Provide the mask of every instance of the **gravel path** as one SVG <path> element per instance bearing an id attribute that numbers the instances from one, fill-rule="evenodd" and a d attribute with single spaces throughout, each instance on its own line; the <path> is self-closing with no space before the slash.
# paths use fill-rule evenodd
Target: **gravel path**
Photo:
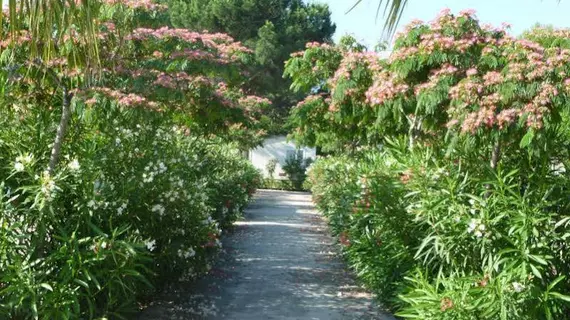
<path id="1" fill-rule="evenodd" d="M 368 293 L 358 287 L 338 256 L 332 238 L 328 235 L 326 226 L 313 207 L 310 195 L 305 193 L 260 190 L 256 195 L 255 200 L 246 211 L 244 220 L 237 223 L 236 229 L 223 240 L 224 250 L 217 264 L 208 275 L 196 283 L 179 285 L 160 297 L 137 318 L 149 320 L 154 319 L 235 319 L 242 320 L 291 319 L 325 320 L 346 319 L 370 319 L 389 320 L 394 318 L 381 312 Z"/>

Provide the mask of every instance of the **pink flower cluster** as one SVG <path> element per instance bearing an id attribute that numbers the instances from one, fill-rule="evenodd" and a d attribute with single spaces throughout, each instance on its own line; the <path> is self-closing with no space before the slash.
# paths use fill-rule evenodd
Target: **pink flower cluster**
<path id="1" fill-rule="evenodd" d="M 452 76 L 456 74 L 458 70 L 456 67 L 450 64 L 445 64 L 444 66 L 431 72 L 432 73 L 429 77 L 429 81 L 419 85 L 414 88 L 414 93 L 416 96 L 425 91 L 431 89 L 435 88 L 439 83 L 442 78 L 448 76 Z"/>
<path id="2" fill-rule="evenodd" d="M 421 42 L 418 47 L 422 50 L 429 53 L 433 52 L 436 49 L 444 50 L 445 49 L 449 49 L 453 48 L 456 44 L 456 39 L 451 36 L 445 36 L 438 33 L 427 33 L 422 35 L 421 36 Z"/>
<path id="3" fill-rule="evenodd" d="M 570 50 L 566 49 L 561 49 L 563 50 L 558 50 L 553 53 L 552 55 L 547 58 L 546 64 L 553 67 L 561 67 L 565 66 L 565 65 L 570 58 Z M 570 39 L 570 35 L 569 33 L 569 37 Z"/>
<path id="4" fill-rule="evenodd" d="M 121 4 L 125 5 L 130 8 L 135 9 L 142 9 L 148 11 L 162 11 L 168 9 L 168 6 L 164 4 L 158 4 L 151 0 L 106 0 L 103 2 L 109 5 L 117 5 Z"/>
<path id="5" fill-rule="evenodd" d="M 314 42 L 308 42 L 305 47 L 307 48 L 305 49 L 318 48 L 328 49 L 332 48 L 332 46 L 328 44 L 324 43 Z"/>
<path id="6" fill-rule="evenodd" d="M 387 61 L 383 61 L 373 54 L 364 53 L 344 52 L 342 61 L 328 82 L 332 91 L 333 101 L 329 104 L 329 111 L 334 112 L 344 105 L 355 101 L 375 106 L 389 106 L 389 102 L 395 99 L 408 99 L 409 104 L 417 103 L 417 98 L 409 94 L 412 87 L 415 94 L 440 86 L 443 91 L 449 83 L 453 83 L 448 92 L 449 99 L 441 109 L 448 117 L 447 127 L 458 128 L 463 133 L 474 133 L 483 128 L 503 130 L 510 127 L 518 121 L 525 128 L 542 128 L 545 116 L 559 103 L 557 98 L 563 80 L 565 97 L 570 95 L 570 50 L 554 48 L 545 49 L 536 42 L 516 39 L 506 34 L 507 25 L 497 28 L 479 28 L 473 10 L 462 11 L 455 17 L 447 9 L 428 27 L 420 21 L 415 21 L 407 27 L 406 32 L 417 30 L 404 41 L 397 42 L 395 50 Z M 350 86 L 343 85 L 344 95 L 335 94 L 340 82 L 351 79 Z M 298 107 L 323 97 L 311 96 L 298 105 Z M 317 43 L 307 43 L 307 49 L 322 47 Z M 458 59 L 466 52 L 474 60 Z M 560 35 L 570 38 L 570 31 L 559 31 Z M 435 61 L 445 61 L 441 67 L 434 67 Z M 361 84 L 370 81 L 372 75 L 372 85 L 367 88 Z M 426 68 L 430 69 L 428 80 L 424 80 Z M 358 73 L 361 78 L 355 79 L 355 70 L 364 71 Z M 302 51 L 291 56 L 296 57 L 303 55 Z M 341 96 L 347 100 L 336 101 Z"/>
<path id="7" fill-rule="evenodd" d="M 467 113 L 463 120 L 461 127 L 461 132 L 466 133 L 475 133 L 477 129 L 484 125 L 489 128 L 496 125 L 499 129 L 503 129 L 513 123 L 519 118 L 526 118 L 526 126 L 532 128 L 538 129 L 542 128 L 544 115 L 550 111 L 550 105 L 552 102 L 552 98 L 559 94 L 558 89 L 554 86 L 545 82 L 541 87 L 538 93 L 531 101 L 526 103 L 523 108 L 519 109 L 512 107 L 504 109 L 497 113 L 498 105 L 503 102 L 499 94 L 495 92 L 480 98 L 480 100 L 470 102 L 480 106 L 479 110 Z M 446 124 L 449 128 L 460 122 L 459 121 L 455 118 Z"/>
<path id="8" fill-rule="evenodd" d="M 537 96 L 535 96 L 531 103 L 528 103 L 523 109 L 520 115 L 522 116 L 527 115 L 527 126 L 539 129 L 543 126 L 543 120 L 544 114 L 550 112 L 549 106 L 552 102 L 552 99 L 559 95 L 558 89 L 552 85 L 544 82 Z"/>
<path id="9" fill-rule="evenodd" d="M 354 69 L 360 66 L 365 68 L 373 72 L 379 72 L 382 68 L 379 55 L 375 52 L 366 51 L 364 52 L 346 52 L 340 64 L 333 77 L 329 80 L 329 84 L 333 90 L 336 88 L 336 84 L 339 80 L 344 79 L 350 79 Z"/>
<path id="10" fill-rule="evenodd" d="M 159 106 L 156 102 L 150 101 L 143 97 L 132 93 L 124 93 L 120 91 L 105 87 L 95 87 L 91 89 L 91 91 L 99 93 L 109 98 L 117 101 L 119 105 L 127 107 L 142 106 L 149 107 L 155 109 Z"/>
<path id="11" fill-rule="evenodd" d="M 487 32 L 500 33 L 505 33 L 507 28 L 511 27 L 510 26 L 508 23 L 504 23 L 499 27 L 495 26 L 491 24 L 483 24 L 481 27 L 481 29 Z"/>
<path id="12" fill-rule="evenodd" d="M 493 85 L 501 84 L 504 80 L 504 79 L 500 72 L 494 71 L 490 71 L 483 75 L 484 84 L 483 82 L 483 84 L 485 87 Z"/>
<path id="13" fill-rule="evenodd" d="M 243 97 L 239 98 L 238 102 L 241 106 L 245 107 L 246 110 L 250 110 L 258 108 L 260 106 L 264 106 L 271 105 L 272 103 L 269 99 L 256 96 L 252 95 L 250 95 Z"/>
<path id="14" fill-rule="evenodd" d="M 527 50 L 541 53 L 544 52 L 544 48 L 537 43 L 529 40 L 523 39 L 521 39 L 516 41 L 516 45 L 521 48 Z"/>
<path id="15" fill-rule="evenodd" d="M 390 54 L 389 61 L 391 63 L 395 62 L 399 60 L 405 60 L 413 57 L 417 54 L 418 54 L 419 50 L 417 47 L 413 46 L 414 47 L 407 47 L 401 48 L 395 51 L 394 51 Z"/>
<path id="16" fill-rule="evenodd" d="M 173 52 L 170 56 L 170 58 L 175 59 L 182 58 L 190 60 L 211 60 L 224 61 L 226 60 L 218 59 L 215 56 L 215 55 L 210 52 L 198 49 L 184 49 L 181 51 L 177 51 Z M 156 56 L 156 54 L 152 55 Z"/>
<path id="17" fill-rule="evenodd" d="M 478 74 L 478 70 L 475 68 L 471 68 L 466 71 L 466 74 L 468 77 L 477 75 Z"/>
<path id="18" fill-rule="evenodd" d="M 449 99 L 457 101 L 461 101 L 465 104 L 473 104 L 479 97 L 479 95 L 483 93 L 484 86 L 475 78 L 467 78 L 460 82 L 449 90 Z"/>
<path id="19" fill-rule="evenodd" d="M 554 29 L 546 27 L 534 27 L 534 28 L 530 30 L 526 36 L 528 38 L 545 38 L 549 37 L 560 38 L 570 38 L 570 29 Z"/>
<path id="20" fill-rule="evenodd" d="M 234 39 L 229 35 L 222 33 L 201 33 L 192 31 L 185 29 L 181 29 L 165 27 L 156 29 L 146 28 L 136 28 L 128 38 L 137 40 L 158 39 L 176 38 L 185 42 L 191 43 L 195 43 L 200 41 L 207 47 L 218 49 L 220 44 L 230 45 L 231 44 L 239 44 L 239 42 L 234 42 Z M 250 51 L 248 48 L 241 46 L 234 45 L 234 49 L 238 48 L 245 51 Z"/>
<path id="21" fill-rule="evenodd" d="M 112 22 L 106 22 L 102 24 L 109 32 L 112 32 L 116 31 L 116 25 Z"/>
<path id="22" fill-rule="evenodd" d="M 432 71 L 433 76 L 437 77 L 447 75 L 454 75 L 458 70 L 456 67 L 448 63 L 444 65 L 439 69 Z"/>
<path id="23" fill-rule="evenodd" d="M 474 17 L 476 13 L 476 10 L 474 9 L 466 9 L 459 12 L 459 16 L 468 17 Z"/>
<path id="24" fill-rule="evenodd" d="M 518 110 L 514 108 L 510 108 L 508 109 L 502 110 L 496 117 L 497 123 L 499 128 L 502 129 L 511 124 L 516 120 L 519 114 Z"/>
<path id="25" fill-rule="evenodd" d="M 171 89 L 177 89 L 181 88 L 189 82 L 193 81 L 195 78 L 189 75 L 185 72 L 179 72 L 171 74 L 166 74 L 168 73 L 161 72 L 156 78 L 152 84 L 156 85 Z"/>
<path id="26" fill-rule="evenodd" d="M 527 65 L 523 63 L 513 62 L 514 63 L 509 63 L 506 68 L 507 72 L 505 79 L 509 81 L 522 81 L 524 80 L 527 67 Z"/>
<path id="27" fill-rule="evenodd" d="M 316 101 L 323 100 L 323 97 L 320 95 L 310 95 L 305 98 L 305 99 L 301 101 L 296 104 L 295 108 L 300 108 L 306 104 L 308 104 Z"/>
<path id="28" fill-rule="evenodd" d="M 12 45 L 22 45 L 31 41 L 31 35 L 28 31 L 24 30 L 20 30 L 22 31 L 18 31 L 15 38 L 13 38 L 10 36 L 6 37 L 4 40 L 0 40 L 0 49 L 3 49 L 8 47 Z"/>
<path id="29" fill-rule="evenodd" d="M 49 68 L 57 67 L 61 67 L 67 65 L 68 62 L 66 58 L 56 58 L 46 62 L 46 66 Z"/>
<path id="30" fill-rule="evenodd" d="M 170 58 L 184 58 L 194 60 L 210 60 L 222 63 L 227 63 L 239 60 L 239 57 L 234 54 L 239 53 L 252 53 L 252 50 L 244 46 L 239 42 L 235 42 L 229 35 L 221 33 L 213 33 L 213 34 L 193 32 L 186 29 L 173 29 L 166 27 L 157 29 L 139 28 L 134 30 L 131 35 L 127 37 L 128 39 L 139 40 L 139 41 L 151 39 L 167 39 L 174 38 L 192 44 L 202 43 L 207 48 L 215 50 L 215 52 L 210 52 L 202 49 L 194 48 L 186 48 L 171 54 Z M 152 55 L 156 58 L 162 57 L 162 53 L 156 52 Z"/>
<path id="31" fill-rule="evenodd" d="M 297 52 L 291 53 L 290 56 L 292 58 L 303 57 L 305 53 L 305 51 L 299 51 Z"/>
<path id="32" fill-rule="evenodd" d="M 136 78 L 149 79 L 153 80 L 162 72 L 155 69 L 150 69 L 135 67 L 130 67 L 129 65 L 125 65 L 123 60 L 119 62 L 113 69 L 105 68 L 104 71 L 110 76 L 124 76 L 130 78 Z"/>
<path id="33" fill-rule="evenodd" d="M 484 107 L 493 108 L 500 103 L 502 99 L 499 93 L 495 92 L 490 94 L 482 96 L 480 100 L 480 105 Z"/>
<path id="34" fill-rule="evenodd" d="M 216 46 L 216 48 L 219 52 L 222 58 L 225 59 L 232 61 L 237 61 L 238 58 L 234 54 L 239 52 L 244 53 L 252 53 L 254 52 L 250 49 L 242 45 L 241 42 L 233 42 L 229 43 L 221 43 Z"/>
<path id="35" fill-rule="evenodd" d="M 200 78 L 204 78 L 200 81 L 194 82 L 200 86 L 211 88 L 214 87 L 214 93 L 213 97 L 220 102 L 224 106 L 230 108 L 236 107 L 236 103 L 232 97 L 232 92 L 225 82 L 220 82 L 216 84 L 210 81 L 203 77 Z"/>
<path id="36" fill-rule="evenodd" d="M 163 27 L 158 29 L 144 28 L 136 28 L 128 38 L 128 39 L 141 40 L 145 40 L 153 38 L 157 39 L 172 38 L 177 38 L 182 40 L 186 42 L 192 43 L 196 42 L 201 39 L 200 33 L 187 30 L 188 29 L 172 29 L 168 27 Z"/>
<path id="37" fill-rule="evenodd" d="M 468 132 L 471 133 L 475 133 L 476 130 L 484 124 L 489 128 L 493 126 L 495 122 L 495 107 L 491 108 L 482 108 L 475 112 L 469 113 L 464 119 L 460 130 L 464 133 Z"/>
<path id="38" fill-rule="evenodd" d="M 408 91 L 410 87 L 396 76 L 391 74 L 387 71 L 382 71 L 376 74 L 374 81 L 372 85 L 365 94 L 366 98 L 366 102 L 372 105 L 380 105 L 389 100 L 393 99 L 397 96 L 401 95 L 405 95 Z"/>
<path id="39" fill-rule="evenodd" d="M 399 48 L 396 52 L 392 54 L 391 61 L 401 60 L 413 56 L 417 53 L 424 54 L 430 54 L 436 51 L 456 51 L 461 53 L 465 53 L 471 48 L 481 44 L 497 44 L 495 39 L 489 35 L 485 36 L 483 30 L 475 30 L 463 33 L 451 35 L 445 31 L 448 28 L 460 29 L 465 18 L 476 20 L 475 15 L 475 11 L 471 9 L 461 11 L 458 16 L 452 15 L 449 9 L 443 9 L 436 19 L 429 23 L 430 28 L 427 32 L 422 34 L 419 42 L 409 46 L 406 50 L 401 50 L 405 48 Z M 425 25 L 420 21 L 414 21 L 404 29 L 404 33 L 400 37 L 405 35 L 414 29 Z"/>

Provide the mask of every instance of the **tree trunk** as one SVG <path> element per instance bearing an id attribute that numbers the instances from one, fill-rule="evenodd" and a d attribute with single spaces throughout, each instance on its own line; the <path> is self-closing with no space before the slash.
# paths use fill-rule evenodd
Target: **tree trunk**
<path id="1" fill-rule="evenodd" d="M 494 146 L 492 152 L 491 158 L 490 165 L 492 169 L 496 169 L 500 156 L 500 146 L 499 141 L 497 141 Z"/>
<path id="2" fill-rule="evenodd" d="M 409 147 L 410 151 L 414 147 L 416 139 L 419 135 L 421 128 L 421 123 L 422 119 L 419 117 L 414 116 L 414 118 L 412 121 L 409 132 Z"/>
<path id="3" fill-rule="evenodd" d="M 49 165 L 48 168 L 48 174 L 53 175 L 61 153 L 61 149 L 71 115 L 71 102 L 72 96 L 64 85 L 63 90 L 62 115 L 60 121 L 57 131 L 53 147 L 52 147 Z"/>
<path id="4" fill-rule="evenodd" d="M 493 147 L 492 153 L 491 156 L 490 165 L 494 172 L 496 170 L 500 157 L 500 144 L 498 140 Z M 485 198 L 489 197 L 491 193 L 491 187 L 488 183 L 485 187 L 486 189 Z"/>

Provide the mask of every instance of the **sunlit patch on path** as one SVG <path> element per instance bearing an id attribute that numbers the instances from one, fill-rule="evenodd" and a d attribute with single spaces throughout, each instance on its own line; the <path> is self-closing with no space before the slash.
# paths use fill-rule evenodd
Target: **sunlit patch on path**
<path id="1" fill-rule="evenodd" d="M 248 208 L 243 221 L 237 222 L 235 230 L 224 239 L 224 252 L 208 276 L 196 283 L 181 285 L 161 297 L 138 318 L 143 319 L 245 319 L 249 320 L 284 319 L 394 319 L 383 313 L 373 300 L 372 296 L 357 285 L 337 254 L 336 249 L 323 221 L 319 218 L 314 208 L 309 194 L 303 193 L 261 190 L 257 193 L 255 201 Z"/>

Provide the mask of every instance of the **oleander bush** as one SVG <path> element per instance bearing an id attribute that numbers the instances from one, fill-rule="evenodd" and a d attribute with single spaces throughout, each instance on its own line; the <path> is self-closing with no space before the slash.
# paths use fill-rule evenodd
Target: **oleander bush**
<path id="1" fill-rule="evenodd" d="M 430 319 L 445 317 L 464 319 L 499 318 L 514 315 L 530 319 L 541 318 L 550 309 L 564 315 L 569 287 L 564 277 L 567 267 L 567 254 L 565 245 L 568 234 L 565 228 L 569 216 L 556 212 L 569 206 L 565 192 L 568 182 L 565 176 L 552 176 L 533 187 L 532 191 L 519 195 L 522 185 L 516 178 L 517 171 L 493 173 L 489 168 L 483 189 L 480 178 L 471 177 L 462 167 L 436 160 L 431 150 L 415 150 L 413 154 L 402 152 L 402 145 L 387 147 L 382 151 L 368 151 L 352 156 L 323 158 L 316 162 L 311 173 L 314 198 L 319 208 L 325 215 L 343 247 L 347 259 L 362 281 L 375 291 L 382 302 L 402 316 Z"/>
<path id="2" fill-rule="evenodd" d="M 249 94 L 238 88 L 251 55 L 251 51 L 225 34 L 211 34 L 171 28 L 164 23 L 164 6 L 145 1 L 111 1 L 101 4 L 99 41 L 102 68 L 97 70 L 84 63 L 80 52 L 85 45 L 74 29 L 54 30 L 55 46 L 50 56 L 29 60 L 26 43 L 32 40 L 25 31 L 10 33 L 7 19 L 3 19 L 0 61 L 0 187 L 0 319 L 66 319 L 123 318 L 137 311 L 137 299 L 153 292 L 167 281 L 192 278 L 208 270 L 212 259 L 221 245 L 219 237 L 237 218 L 260 182 L 259 173 L 241 155 L 242 150 L 258 143 L 263 134 L 262 110 L 270 101 Z"/>
<path id="3" fill-rule="evenodd" d="M 312 162 L 311 158 L 304 159 L 301 154 L 296 154 L 290 157 L 285 160 L 285 163 L 282 168 L 291 183 L 293 190 L 302 190 L 305 181 L 307 176 L 306 173 L 308 168 Z"/>
<path id="4" fill-rule="evenodd" d="M 468 10 L 455 15 L 446 10 L 430 23 L 415 21 L 397 36 L 391 57 L 384 59 L 347 38 L 338 45 L 309 43 L 306 51 L 294 54 L 287 63 L 286 74 L 292 78 L 294 89 L 310 95 L 291 112 L 292 137 L 302 144 L 321 147 L 332 155 L 318 160 L 311 169 L 310 178 L 315 202 L 328 220 L 350 264 L 359 276 L 398 317 L 420 319 L 566 319 L 570 313 L 570 282 L 568 278 L 569 236 L 568 140 L 570 56 L 568 31 L 540 27 L 527 33 L 520 39 L 509 36 L 506 29 L 480 25 L 473 12 Z"/>

